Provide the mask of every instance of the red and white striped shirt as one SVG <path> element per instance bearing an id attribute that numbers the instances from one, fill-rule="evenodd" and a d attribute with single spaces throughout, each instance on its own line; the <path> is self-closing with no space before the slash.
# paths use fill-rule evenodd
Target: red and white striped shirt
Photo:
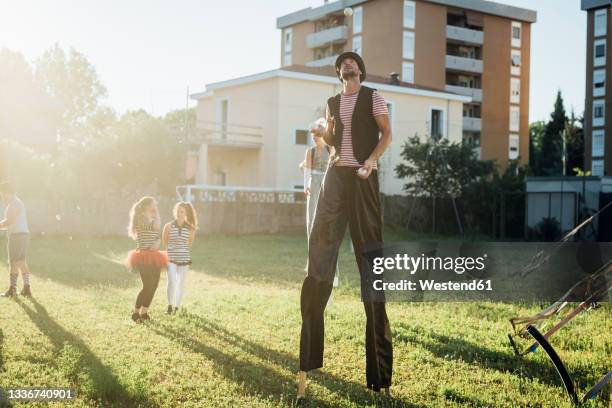
<path id="1" fill-rule="evenodd" d="M 340 158 L 336 164 L 337 166 L 358 167 L 362 166 L 356 159 L 353 152 L 351 124 L 352 126 L 352 117 L 359 91 L 352 94 L 347 94 L 341 93 L 340 106 L 340 118 L 343 125 L 343 129 L 341 145 Z M 388 111 L 386 102 L 382 96 L 375 90 L 372 95 L 373 100 L 372 107 L 372 113 L 374 117 L 381 115 L 388 115 Z M 327 117 L 330 117 L 328 105 Z M 377 170 L 376 162 L 373 169 Z"/>

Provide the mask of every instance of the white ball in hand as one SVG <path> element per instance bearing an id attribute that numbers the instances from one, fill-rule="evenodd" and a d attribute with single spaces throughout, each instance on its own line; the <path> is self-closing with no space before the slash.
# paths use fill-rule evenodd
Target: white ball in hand
<path id="1" fill-rule="evenodd" d="M 359 175 L 363 177 L 367 176 L 368 172 L 366 168 L 362 167 L 360 168 L 359 168 L 357 172 L 358 172 Z"/>
<path id="2" fill-rule="evenodd" d="M 344 15 L 348 17 L 352 16 L 353 14 L 353 9 L 348 7 L 344 9 Z"/>

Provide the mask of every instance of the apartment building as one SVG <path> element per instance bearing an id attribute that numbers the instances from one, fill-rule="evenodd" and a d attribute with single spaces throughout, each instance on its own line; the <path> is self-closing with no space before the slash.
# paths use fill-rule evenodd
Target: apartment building
<path id="1" fill-rule="evenodd" d="M 309 132 L 309 124 L 324 114 L 327 99 L 341 90 L 341 85 L 332 67 L 314 67 L 293 66 L 205 85 L 206 91 L 190 95 L 197 103 L 197 134 L 191 138 L 186 174 L 189 184 L 285 190 L 303 189 L 303 174 L 298 166 L 312 142 Z M 379 161 L 379 177 L 381 191 L 386 194 L 402 194 L 405 180 L 397 179 L 394 169 L 402 160 L 401 153 L 403 144 L 414 135 L 435 134 L 455 142 L 461 142 L 462 129 L 451 124 L 462 120 L 462 106 L 471 101 L 471 97 L 400 82 L 393 78 L 370 75 L 365 85 L 376 88 L 387 102 L 393 134 L 393 142 Z"/>
<path id="2" fill-rule="evenodd" d="M 581 6 L 583 10 L 587 12 L 587 36 L 586 83 L 584 125 L 585 135 L 585 167 L 591 170 L 592 174 L 598 176 L 612 176 L 612 143 L 606 143 L 606 139 L 612 132 L 612 110 L 606 107 L 612 102 L 610 95 L 610 76 L 608 68 L 612 62 L 607 51 L 607 45 L 612 39 L 609 28 L 610 22 L 610 8 L 612 0 L 582 0 Z"/>
<path id="3" fill-rule="evenodd" d="M 398 73 L 405 82 L 471 97 L 471 102 L 464 104 L 462 120 L 452 125 L 463 127 L 463 142 L 473 145 L 481 159 L 496 159 L 503 168 L 510 159 L 520 158 L 521 163 L 529 163 L 529 76 L 531 24 L 536 21 L 536 12 L 489 1 L 478 0 L 342 0 L 304 9 L 278 18 L 277 27 L 282 31 L 281 48 L 281 66 L 302 65 L 314 67 L 332 65 L 341 52 L 352 50 L 358 52 L 364 58 L 369 74 L 387 76 L 392 72 Z M 354 13 L 347 17 L 342 11 L 349 6 Z"/>

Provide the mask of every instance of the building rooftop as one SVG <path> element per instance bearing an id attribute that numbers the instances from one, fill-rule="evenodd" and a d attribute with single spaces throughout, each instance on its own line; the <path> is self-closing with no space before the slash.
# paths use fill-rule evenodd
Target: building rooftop
<path id="1" fill-rule="evenodd" d="M 612 5 L 612 0 L 581 0 L 581 9 L 586 11 L 587 10 Z"/>
<path id="2" fill-rule="evenodd" d="M 537 16 L 536 11 L 512 6 L 486 0 L 424 0 L 432 3 L 472 10 L 484 13 L 528 22 L 532 23 L 536 22 Z M 315 8 L 309 7 L 277 18 L 277 28 L 282 28 L 306 21 L 313 21 L 321 18 L 328 14 L 340 11 L 347 7 L 352 7 L 365 2 L 364 0 L 337 0 L 339 1 L 330 2 Z M 600 0 L 582 0 L 583 8 L 585 3 L 605 3 L 609 4 L 610 0 L 606 1 Z"/>
<path id="3" fill-rule="evenodd" d="M 278 69 L 241 77 L 219 82 L 211 83 L 206 85 L 206 91 L 189 95 L 193 99 L 199 99 L 212 96 L 215 89 L 226 88 L 279 77 L 306 80 L 341 85 L 333 66 L 319 67 L 309 67 L 298 65 L 293 65 Z M 467 96 L 457 94 L 441 89 L 416 85 L 404 82 L 392 83 L 391 77 L 385 77 L 368 74 L 363 84 L 383 91 L 417 95 L 436 97 L 453 100 L 457 100 L 466 103 L 471 102 L 471 98 Z"/>

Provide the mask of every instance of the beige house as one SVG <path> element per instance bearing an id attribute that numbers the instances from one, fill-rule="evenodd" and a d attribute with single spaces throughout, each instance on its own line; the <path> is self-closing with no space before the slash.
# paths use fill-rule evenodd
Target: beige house
<path id="1" fill-rule="evenodd" d="M 324 115 L 326 99 L 340 91 L 341 85 L 332 67 L 318 67 L 292 66 L 207 85 L 205 91 L 190 96 L 197 101 L 197 135 L 191 142 L 191 150 L 187 168 L 187 178 L 199 185 L 216 185 L 283 190 L 302 189 L 303 176 L 298 166 L 312 142 L 308 132 L 309 123 Z M 393 132 L 393 143 L 380 161 L 381 192 L 388 194 L 401 194 L 403 182 L 395 177 L 394 168 L 401 160 L 400 153 L 403 143 L 410 137 L 416 134 L 424 138 L 436 133 L 455 142 L 462 142 L 463 116 L 463 104 L 471 102 L 471 97 L 401 82 L 396 78 L 368 77 L 364 85 L 376 88 L 388 103 Z"/>

